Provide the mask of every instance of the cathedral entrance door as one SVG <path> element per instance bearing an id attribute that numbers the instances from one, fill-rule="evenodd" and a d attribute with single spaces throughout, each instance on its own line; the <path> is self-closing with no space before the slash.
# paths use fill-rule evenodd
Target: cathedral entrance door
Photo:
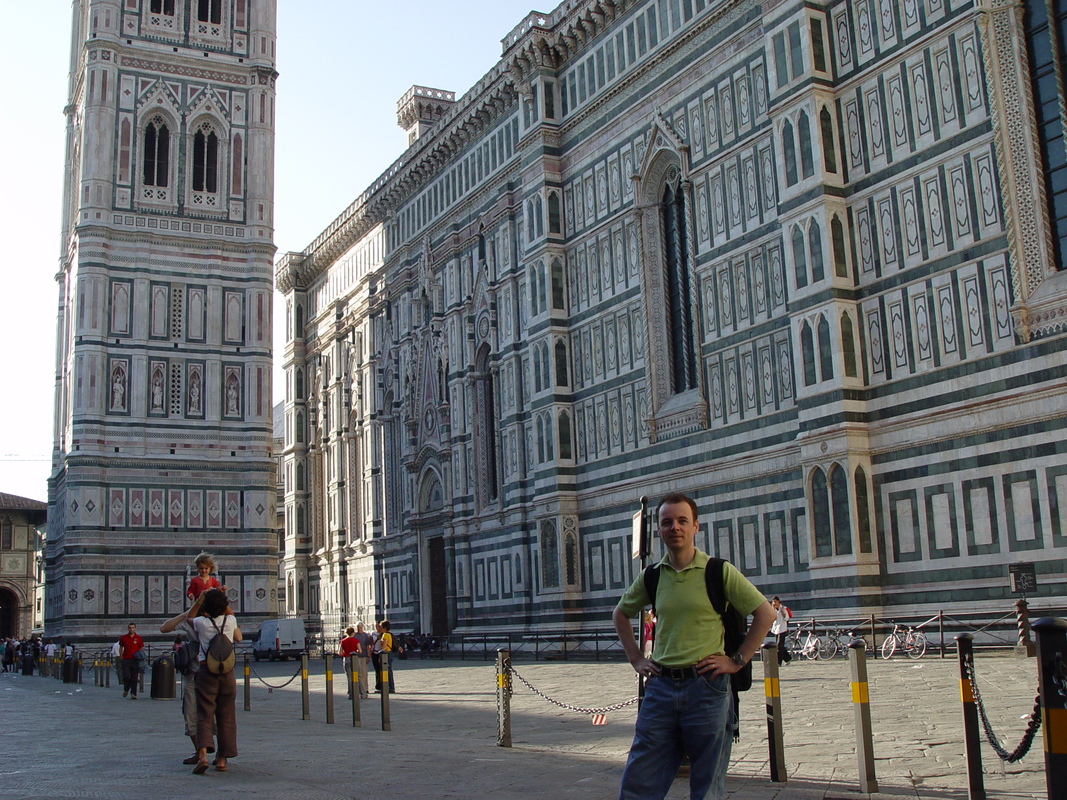
<path id="1" fill-rule="evenodd" d="M 19 605 L 17 596 L 10 590 L 3 588 L 0 592 L 0 639 L 15 637 L 19 634 L 18 627 Z"/>
<path id="2" fill-rule="evenodd" d="M 443 536 L 439 536 L 428 540 L 429 558 L 430 600 L 430 633 L 434 636 L 445 636 L 449 634 L 447 598 L 447 569 Z"/>

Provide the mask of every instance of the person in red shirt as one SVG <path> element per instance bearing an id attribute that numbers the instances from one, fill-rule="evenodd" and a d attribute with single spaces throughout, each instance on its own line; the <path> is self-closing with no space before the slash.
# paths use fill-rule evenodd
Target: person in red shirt
<path id="1" fill-rule="evenodd" d="M 136 655 L 144 649 L 143 639 L 136 632 L 136 625 L 131 622 L 128 626 L 128 632 L 119 638 L 119 653 L 121 660 L 121 670 L 124 686 L 123 698 L 130 695 L 133 700 L 137 700 L 137 695 L 140 670 L 140 659 Z"/>
<path id="2" fill-rule="evenodd" d="M 350 673 L 350 656 L 354 655 L 358 658 L 362 656 L 362 648 L 359 641 L 355 636 L 355 629 L 350 626 L 345 630 L 346 636 L 340 641 L 339 648 L 339 654 L 343 659 L 344 667 L 347 677 L 348 693 L 348 697 L 352 698 L 352 677 Z"/>

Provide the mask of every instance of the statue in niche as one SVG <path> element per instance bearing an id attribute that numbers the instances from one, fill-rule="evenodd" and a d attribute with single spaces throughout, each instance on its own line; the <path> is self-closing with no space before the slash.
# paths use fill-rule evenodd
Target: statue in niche
<path id="1" fill-rule="evenodd" d="M 126 377 L 125 370 L 118 364 L 112 372 L 111 389 L 111 410 L 124 411 L 126 408 L 125 404 L 126 388 Z"/>
<path id="2" fill-rule="evenodd" d="M 239 389 L 237 376 L 231 373 L 227 380 L 226 395 L 226 408 L 227 414 L 236 415 L 240 414 L 239 399 Z"/>
<path id="3" fill-rule="evenodd" d="M 202 413 L 201 409 L 202 393 L 202 382 L 199 370 L 194 370 L 190 376 L 189 385 L 188 408 L 188 413 L 193 414 L 198 414 Z"/>
<path id="4" fill-rule="evenodd" d="M 161 369 L 155 369 L 153 376 L 151 390 L 151 407 L 153 412 L 158 412 L 163 410 L 163 397 L 164 393 L 163 384 L 163 375 Z"/>

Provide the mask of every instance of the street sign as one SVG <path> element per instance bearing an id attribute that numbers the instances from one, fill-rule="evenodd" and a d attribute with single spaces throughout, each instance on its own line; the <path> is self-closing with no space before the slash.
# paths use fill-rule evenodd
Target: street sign
<path id="1" fill-rule="evenodd" d="M 641 558 L 644 544 L 643 539 L 643 527 L 642 522 L 644 514 L 643 510 L 634 514 L 632 521 L 632 558 L 635 559 Z"/>
<path id="2" fill-rule="evenodd" d="M 1012 594 L 1032 594 L 1036 589 L 1037 585 L 1035 565 L 1031 562 L 1021 562 L 1008 565 L 1011 590 Z"/>

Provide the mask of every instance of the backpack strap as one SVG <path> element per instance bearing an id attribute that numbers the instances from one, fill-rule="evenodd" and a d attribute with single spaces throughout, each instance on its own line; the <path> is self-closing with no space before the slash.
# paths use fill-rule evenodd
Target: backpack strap
<path id="1" fill-rule="evenodd" d="M 645 588 L 654 614 L 655 614 L 655 601 L 657 594 L 660 576 L 659 568 L 659 564 L 653 564 L 646 567 L 643 573 L 643 579 Z"/>
<path id="2" fill-rule="evenodd" d="M 714 609 L 722 617 L 726 612 L 728 604 L 725 592 L 723 573 L 725 560 L 710 556 L 705 571 L 705 582 L 708 595 Z"/>

